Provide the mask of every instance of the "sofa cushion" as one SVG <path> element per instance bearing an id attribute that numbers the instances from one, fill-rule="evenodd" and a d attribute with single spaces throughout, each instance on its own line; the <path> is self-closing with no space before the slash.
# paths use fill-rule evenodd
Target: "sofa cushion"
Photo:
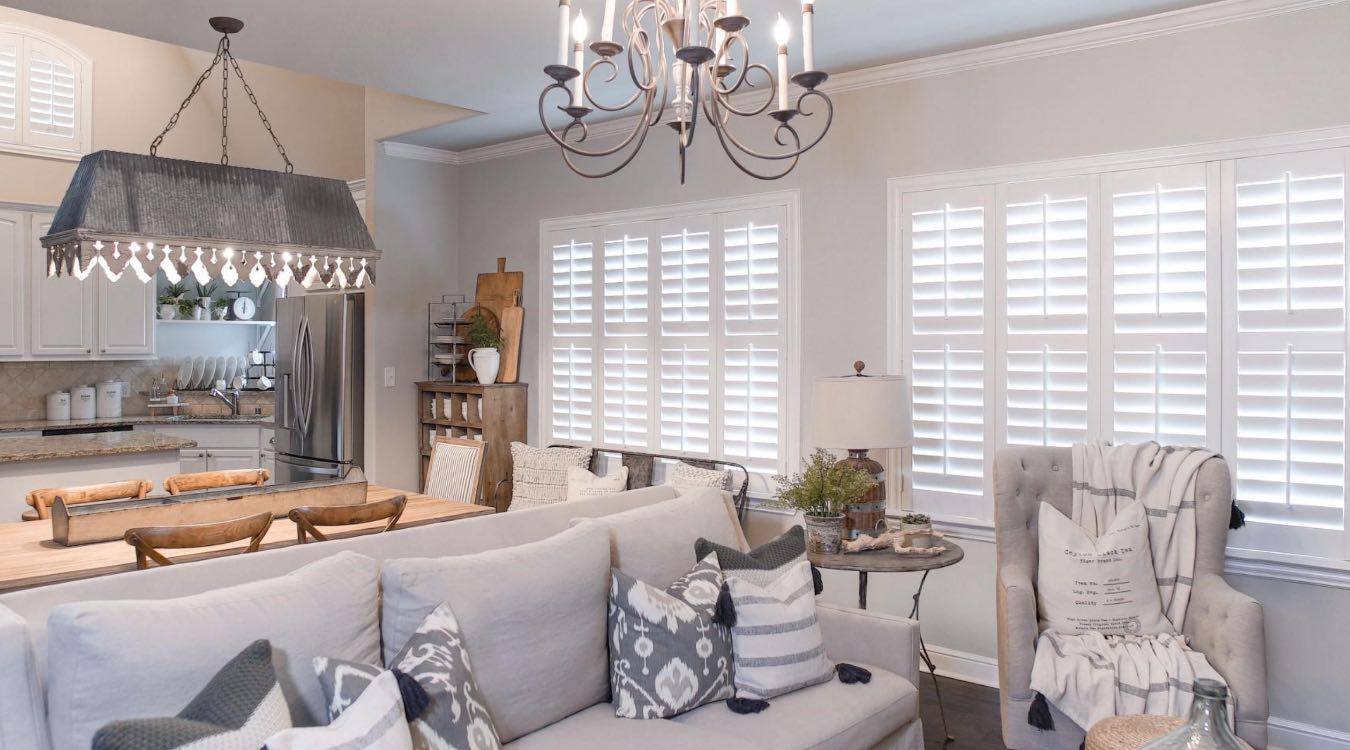
<path id="1" fill-rule="evenodd" d="M 728 504 L 719 490 L 701 489 L 668 501 L 599 518 L 574 520 L 573 524 L 595 525 L 606 529 L 610 537 L 612 565 L 632 577 L 658 588 L 665 588 L 690 569 L 696 561 L 693 551 L 695 539 L 703 537 L 713 542 L 745 551 L 748 547 L 733 506 Z"/>
<path id="2" fill-rule="evenodd" d="M 872 665 L 861 664 L 874 675 L 868 684 L 845 684 L 837 679 L 775 698 L 767 709 L 757 714 L 735 714 L 722 704 L 707 705 L 671 719 L 672 723 L 698 728 L 777 750 L 854 750 L 871 747 L 917 717 L 918 690 L 905 679 Z"/>
<path id="3" fill-rule="evenodd" d="M 625 491 L 629 476 L 629 468 L 621 466 L 603 476 L 597 476 L 585 467 L 569 466 L 567 470 L 567 483 L 566 498 L 568 502 L 616 494 Z"/>
<path id="4" fill-rule="evenodd" d="M 710 554 L 716 554 L 718 563 L 725 576 L 739 578 L 756 586 L 767 587 L 784 575 L 797 563 L 808 562 L 805 529 L 799 525 L 794 525 L 778 537 L 748 552 L 718 544 L 700 537 L 695 544 L 695 556 L 700 560 Z"/>
<path id="5" fill-rule="evenodd" d="M 537 448 L 519 442 L 511 444 L 512 464 L 512 496 L 508 510 L 519 511 L 563 502 L 568 499 L 568 467 L 588 468 L 592 453 L 590 448 Z"/>
<path id="6" fill-rule="evenodd" d="M 609 693 L 606 622 L 610 570 L 608 536 L 602 527 L 582 525 L 537 542 L 464 556 L 391 560 L 384 567 L 383 631 L 386 663 L 391 663 L 398 649 L 436 607 L 445 601 L 456 614 L 483 698 L 504 743 L 599 702 L 607 703 Z"/>
<path id="7" fill-rule="evenodd" d="M 0 605 L 0 718 L 0 748 L 43 748 L 48 746 L 43 692 L 39 682 L 34 649 L 27 622 L 7 607 Z"/>
<path id="8" fill-rule="evenodd" d="M 724 580 L 712 553 L 664 591 L 637 580 L 616 569 L 612 573 L 609 608 L 610 657 L 612 701 L 617 716 L 641 720 L 667 718 L 702 705 L 731 698 L 733 694 L 731 631 L 715 621 L 714 609 Z"/>
<path id="9" fill-rule="evenodd" d="M 601 703 L 523 737 L 505 746 L 509 750 L 666 750 L 764 750 L 771 746 L 665 720 L 635 721 L 616 717 L 608 704 Z M 722 704 L 714 704 L 699 710 L 729 712 Z"/>
<path id="10" fill-rule="evenodd" d="M 732 628 L 735 691 L 738 698 L 768 699 L 833 679 L 835 669 L 826 654 L 821 630 L 819 626 L 809 562 L 802 559 L 777 580 L 762 588 L 734 576 L 728 576 L 727 583 L 735 608 L 735 624 Z"/>
<path id="11" fill-rule="evenodd" d="M 289 710 L 277 679 L 270 643 L 261 639 L 251 644 L 222 667 L 176 716 L 114 721 L 100 728 L 93 737 L 92 750 L 231 750 L 235 748 L 261 746 L 272 735 L 292 726 Z"/>
<path id="12" fill-rule="evenodd" d="M 378 593 L 379 567 L 375 560 L 352 552 L 341 552 L 280 577 L 261 580 L 174 599 L 75 602 L 53 608 L 48 627 L 48 719 L 54 750 L 87 750 L 95 730 L 112 720 L 173 715 L 233 656 L 258 638 L 270 640 L 279 680 L 297 726 L 320 724 L 326 715 L 322 691 L 312 672 L 312 659 L 319 654 L 368 663 L 379 659 Z"/>
<path id="13" fill-rule="evenodd" d="M 380 672 L 354 703 L 335 720 L 327 726 L 285 729 L 266 739 L 265 750 L 376 750 L 415 750 L 405 712 L 404 700 L 394 671 Z M 247 745 L 235 745 L 231 750 L 243 750 Z"/>

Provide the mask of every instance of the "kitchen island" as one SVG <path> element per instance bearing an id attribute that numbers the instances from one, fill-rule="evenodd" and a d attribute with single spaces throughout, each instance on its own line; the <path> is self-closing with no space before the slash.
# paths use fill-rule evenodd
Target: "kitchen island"
<path id="1" fill-rule="evenodd" d="M 146 479 L 158 488 L 168 476 L 179 473 L 181 450 L 194 448 L 197 444 L 194 440 L 152 432 L 136 431 L 117 431 L 82 434 L 17 437 L 0 437 L 0 521 L 18 521 L 27 506 L 24 498 L 31 490 L 52 487 L 67 487 L 135 479 Z"/>

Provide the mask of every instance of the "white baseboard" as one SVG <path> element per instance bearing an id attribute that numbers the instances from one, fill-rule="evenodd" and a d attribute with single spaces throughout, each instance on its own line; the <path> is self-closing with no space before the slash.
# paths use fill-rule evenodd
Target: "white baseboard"
<path id="1" fill-rule="evenodd" d="M 1350 750 L 1350 733 L 1340 731 L 1275 717 L 1271 717 L 1268 721 L 1270 750 Z"/>
<path id="2" fill-rule="evenodd" d="M 1269 720 L 1269 750 L 1350 750 L 1350 733 L 1271 716 Z M 998 672 L 997 659 L 929 644 L 928 651 L 940 676 L 998 689 Z"/>

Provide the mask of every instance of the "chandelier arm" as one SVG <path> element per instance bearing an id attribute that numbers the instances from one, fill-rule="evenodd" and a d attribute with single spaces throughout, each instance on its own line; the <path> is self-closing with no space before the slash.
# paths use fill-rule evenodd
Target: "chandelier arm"
<path id="1" fill-rule="evenodd" d="M 733 164 L 746 174 L 757 179 L 768 181 L 780 179 L 795 169 L 802 152 L 798 151 L 784 156 L 774 157 L 765 156 L 743 146 L 725 129 L 716 129 L 717 134 L 724 151 Z M 762 159 L 790 159 L 789 163 L 780 171 L 776 173 L 760 173 L 755 171 L 742 162 L 736 152 L 737 150 L 752 157 Z M 776 128 L 775 135 L 775 142 L 782 144 L 781 132 L 786 131 L 792 135 L 795 140 L 799 141 L 796 131 L 790 125 L 783 123 Z M 735 148 L 728 144 L 729 139 Z"/>
<path id="2" fill-rule="evenodd" d="M 560 90 L 569 95 L 564 82 L 556 82 L 544 89 L 539 100 L 540 121 L 549 137 L 567 152 L 586 157 L 600 157 L 609 156 L 621 151 L 629 145 L 642 133 L 645 140 L 645 133 L 648 129 L 645 122 L 646 114 L 645 110 L 651 107 L 652 96 L 648 95 L 644 107 L 644 113 L 633 130 L 623 141 L 612 148 L 594 152 L 579 148 L 566 140 L 566 134 L 579 124 L 582 128 L 582 136 L 577 142 L 584 142 L 588 133 L 588 127 L 580 120 L 575 120 L 564 128 L 561 136 L 549 125 L 545 116 L 545 101 L 549 93 L 554 90 Z"/>
<path id="3" fill-rule="evenodd" d="M 783 147 L 788 145 L 782 138 L 784 131 L 792 136 L 793 144 L 790 151 L 779 154 L 765 153 L 752 148 L 744 144 L 731 132 L 730 128 L 719 128 L 717 132 L 725 150 L 729 144 L 742 153 L 756 159 L 767 161 L 793 160 L 793 167 L 800 156 L 820 142 L 832 119 L 832 104 L 825 128 L 819 136 L 806 147 L 802 147 L 799 133 L 786 122 L 778 124 L 774 131 L 774 141 Z M 714 103 L 712 112 L 708 113 L 709 119 L 713 119 L 716 111 L 716 104 Z M 829 98 L 819 94 L 828 102 Z M 729 148 L 728 155 L 732 156 Z"/>
<path id="4" fill-rule="evenodd" d="M 763 91 L 767 95 L 763 103 L 754 109 L 742 110 L 736 107 L 731 101 L 731 94 L 741 87 L 741 82 L 727 92 L 717 91 L 720 106 L 729 113 L 744 117 L 753 117 L 767 112 L 774 103 L 776 94 L 776 81 L 767 66 L 761 63 L 756 63 L 746 66 L 742 76 L 742 82 L 755 70 L 762 71 L 767 80 L 767 84 Z M 752 81 L 744 83 L 750 88 L 756 88 Z"/>
<path id="5" fill-rule="evenodd" d="M 181 115 L 199 91 L 203 84 L 222 60 L 226 49 L 228 36 L 223 36 L 217 47 L 216 54 L 209 66 L 199 77 L 194 84 L 188 95 L 181 103 L 179 108 L 169 119 L 165 127 L 152 142 L 149 150 L 150 156 L 157 156 L 157 150 L 166 136 L 177 124 Z"/>
<path id="6" fill-rule="evenodd" d="M 610 70 L 610 75 L 603 83 L 610 83 L 618 77 L 618 67 L 611 59 L 601 58 L 591 64 L 584 75 L 577 78 L 577 85 L 583 85 L 585 98 L 595 109 L 606 112 L 620 112 L 632 106 L 646 91 L 640 86 L 627 101 L 615 106 L 609 106 L 599 101 L 592 95 L 589 80 L 593 72 L 601 66 L 607 66 Z"/>
<path id="7" fill-rule="evenodd" d="M 640 137 L 632 150 L 613 168 L 602 172 L 594 173 L 587 172 L 576 165 L 568 151 L 584 156 L 594 156 L 589 153 L 568 148 L 566 143 L 558 142 L 565 147 L 562 154 L 566 166 L 577 175 L 588 178 L 602 178 L 610 176 L 625 168 L 640 152 L 650 128 L 646 127 L 639 127 L 634 133 L 640 133 Z M 553 137 L 553 132 L 548 129 L 549 134 Z"/>
<path id="8" fill-rule="evenodd" d="M 741 47 L 742 61 L 743 65 L 736 70 L 736 74 L 732 79 L 736 82 L 727 89 L 717 85 L 713 87 L 716 92 L 723 94 L 730 94 L 738 90 L 745 81 L 748 74 L 750 55 L 749 45 L 741 32 L 735 32 L 727 36 L 714 59 L 714 64 L 719 60 L 726 62 L 732 61 L 733 47 L 738 45 Z"/>

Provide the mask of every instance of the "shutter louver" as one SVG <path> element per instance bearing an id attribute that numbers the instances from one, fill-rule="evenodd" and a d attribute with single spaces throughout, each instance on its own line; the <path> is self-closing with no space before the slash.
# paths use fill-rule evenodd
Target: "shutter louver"
<path id="1" fill-rule="evenodd" d="M 1207 244 L 1206 193 L 1202 171 L 1199 185 L 1172 188 L 1156 183 L 1146 190 L 1118 192 L 1113 196 L 1114 284 L 1114 318 L 1116 331 L 1122 333 L 1204 332 L 1206 328 L 1206 266 Z"/>
<path id="2" fill-rule="evenodd" d="M 985 442 L 984 355 L 982 351 L 959 351 L 948 348 L 934 351 L 917 350 L 913 352 L 912 371 L 913 418 L 915 439 L 913 450 L 914 485 L 916 489 L 982 496 L 984 489 L 984 446 Z"/>
<path id="3" fill-rule="evenodd" d="M 19 89 L 20 39 L 14 34 L 0 34 L 0 142 L 18 142 L 20 138 L 19 127 Z"/>
<path id="4" fill-rule="evenodd" d="M 771 223 L 761 223 L 751 220 L 741 224 L 732 217 L 726 217 L 727 224 L 723 234 L 724 256 L 724 313 L 727 334 L 776 334 L 778 329 L 779 309 L 779 226 Z"/>
<path id="5" fill-rule="evenodd" d="M 568 239 L 552 245 L 552 312 L 553 332 L 555 336 L 592 335 L 593 305 L 593 243 Z"/>
<path id="6" fill-rule="evenodd" d="M 708 349 L 683 346 L 662 348 L 660 371 L 660 418 L 661 446 L 663 450 L 707 455 L 711 448 L 712 407 L 711 402 L 711 357 Z"/>
<path id="7" fill-rule="evenodd" d="M 551 431 L 552 439 L 588 443 L 594 439 L 594 393 L 593 350 L 585 345 L 569 344 L 552 348 L 551 408 L 552 418 Z"/>
<path id="8" fill-rule="evenodd" d="M 723 378 L 723 450 L 727 457 L 738 460 L 754 470 L 764 472 L 778 471 L 780 413 L 778 394 L 780 378 L 779 353 L 777 349 L 752 347 L 726 349 L 723 356 L 722 370 Z"/>
<path id="9" fill-rule="evenodd" d="M 913 331 L 917 334 L 978 334 L 983 332 L 985 231 L 983 207 L 956 207 L 946 205 L 936 210 L 916 212 L 912 216 L 911 242 Z"/>
<path id="10" fill-rule="evenodd" d="M 635 236 L 626 231 L 615 238 L 607 238 L 604 243 L 603 286 L 605 332 L 606 336 L 645 334 L 649 308 L 648 291 L 648 240 L 646 235 Z"/>
<path id="11" fill-rule="evenodd" d="M 1086 196 L 1055 200 L 1044 194 L 1038 202 L 1010 203 L 1006 209 L 1007 324 L 1009 333 L 1053 334 L 1058 333 L 1085 334 L 1087 330 L 1088 306 L 1088 209 Z"/>
<path id="12" fill-rule="evenodd" d="M 629 448 L 644 448 L 648 447 L 650 382 L 649 373 L 649 353 L 645 343 L 616 347 L 607 347 L 604 352 L 603 383 L 602 384 L 604 444 Z"/>
<path id="13" fill-rule="evenodd" d="M 1114 353 L 1113 411 L 1114 415 L 1114 441 L 1119 444 L 1155 441 L 1162 445 L 1202 447 L 1208 445 L 1207 384 L 1207 352 L 1170 351 L 1158 346 L 1152 351 Z"/>
<path id="14" fill-rule="evenodd" d="M 708 335 L 710 331 L 711 293 L 711 233 L 705 229 L 682 228 L 663 232 L 661 238 L 661 320 L 663 335 Z"/>
<path id="15" fill-rule="evenodd" d="M 26 45 L 26 114 L 27 142 L 70 149 L 77 149 L 79 132 L 77 121 L 78 85 L 75 63 L 71 57 L 44 43 L 29 38 Z"/>
<path id="16" fill-rule="evenodd" d="M 1008 351 L 1007 356 L 1007 441 L 1009 445 L 1068 446 L 1087 439 L 1088 359 L 1086 352 L 1059 352 L 1045 347 L 1039 351 Z"/>
<path id="17" fill-rule="evenodd" d="M 1236 352 L 1231 364 L 1236 370 L 1234 443 L 1237 500 L 1247 503 L 1255 520 L 1309 529 L 1343 529 L 1346 448 L 1345 195 L 1346 151 L 1331 150 L 1234 161 L 1235 293 Z M 1304 552 L 1309 546 L 1283 550 Z"/>

